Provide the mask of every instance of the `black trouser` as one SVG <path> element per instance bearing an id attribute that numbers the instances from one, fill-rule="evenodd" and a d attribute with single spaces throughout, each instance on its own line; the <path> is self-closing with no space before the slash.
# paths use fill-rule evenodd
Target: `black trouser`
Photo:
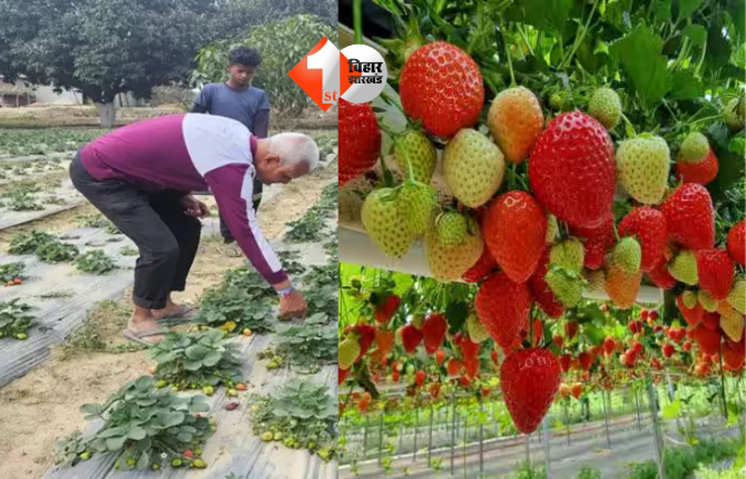
<path id="1" fill-rule="evenodd" d="M 257 178 L 254 179 L 253 194 L 253 200 L 252 200 L 254 211 L 257 212 L 261 202 L 263 185 Z M 222 236 L 226 242 L 230 242 L 234 241 L 233 235 L 225 222 L 223 217 L 221 213 L 219 213 L 220 227 L 220 231 Z"/>
<path id="2" fill-rule="evenodd" d="M 71 180 L 78 191 L 138 246 L 140 255 L 136 262 L 133 301 L 138 306 L 151 309 L 163 309 L 171 291 L 183 291 L 199 244 L 202 224 L 198 219 L 186 215 L 179 199 L 186 193 L 171 190 L 149 193 L 128 182 L 119 180 L 97 180 L 90 175 L 80 161 L 80 157 L 77 153 L 70 167 Z"/>

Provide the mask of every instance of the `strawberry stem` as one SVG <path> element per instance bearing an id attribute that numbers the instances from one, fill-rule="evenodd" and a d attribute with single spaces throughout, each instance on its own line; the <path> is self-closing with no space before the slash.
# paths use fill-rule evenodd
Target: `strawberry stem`
<path id="1" fill-rule="evenodd" d="M 363 44 L 362 14 L 362 0 L 353 0 L 352 4 L 353 16 L 354 40 L 355 44 Z"/>

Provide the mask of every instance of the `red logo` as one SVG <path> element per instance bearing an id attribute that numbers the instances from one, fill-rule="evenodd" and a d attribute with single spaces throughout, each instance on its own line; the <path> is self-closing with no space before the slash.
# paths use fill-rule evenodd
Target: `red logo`
<path id="1" fill-rule="evenodd" d="M 309 96 L 324 112 L 333 105 L 337 103 L 340 98 L 350 86 L 348 81 L 341 82 L 340 65 L 347 65 L 347 59 L 328 38 L 323 37 L 300 61 L 288 74 Z"/>

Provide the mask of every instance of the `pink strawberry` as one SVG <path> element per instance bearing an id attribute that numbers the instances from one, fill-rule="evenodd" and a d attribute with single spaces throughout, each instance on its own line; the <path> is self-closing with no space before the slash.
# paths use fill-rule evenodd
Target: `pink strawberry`
<path id="1" fill-rule="evenodd" d="M 559 388 L 561 371 L 560 364 L 554 355 L 545 349 L 532 348 L 513 353 L 506 358 L 500 369 L 500 385 L 506 405 L 516 427 L 520 431 L 526 434 L 530 434 L 538 427 L 549 408 Z"/>
<path id="2" fill-rule="evenodd" d="M 525 283 L 534 272 L 545 248 L 546 240 L 547 219 L 545 213 L 532 196 L 527 193 L 519 191 L 511 191 L 498 197 L 490 206 L 483 223 L 483 235 L 486 243 L 492 255 L 507 276 L 513 281 L 519 283 Z"/>
<path id="3" fill-rule="evenodd" d="M 735 269 L 733 262 L 727 252 L 721 248 L 714 248 L 712 249 L 700 250 L 696 252 L 697 264 L 697 270 L 700 287 L 712 296 L 715 300 L 722 300 L 727 298 L 732 286 Z"/>
<path id="4" fill-rule="evenodd" d="M 626 215 L 618 225 L 618 232 L 620 237 L 631 236 L 636 237 L 642 249 L 641 271 L 647 272 L 655 268 L 663 257 L 667 238 L 666 220 L 661 212 L 650 207 L 641 207 L 635 208 Z"/>
<path id="5" fill-rule="evenodd" d="M 531 188 L 539 202 L 558 219 L 575 226 L 592 228 L 599 225 L 612 210 L 616 179 L 616 166 L 612 141 L 604 126 L 580 110 L 561 114 L 549 122 L 546 129 L 540 135 L 529 159 L 529 179 Z"/>
<path id="6" fill-rule="evenodd" d="M 694 183 L 684 183 L 677 190 L 662 203 L 661 210 L 666 219 L 668 235 L 669 239 L 687 249 L 695 250 L 712 248 L 714 243 L 715 225 L 713 204 L 709 193 L 704 186 Z"/>
<path id="7" fill-rule="evenodd" d="M 527 326 L 532 301 L 529 289 L 524 283 L 513 283 L 503 271 L 493 274 L 482 284 L 477 293 L 475 302 L 477 315 L 494 340 L 503 348 L 510 346 L 521 330 Z"/>
<path id="8" fill-rule="evenodd" d="M 448 326 L 446 319 L 443 315 L 436 313 L 428 316 L 426 320 L 423 322 L 421 330 L 424 339 L 425 349 L 427 354 L 434 354 L 442 344 L 445 338 Z"/>
<path id="9" fill-rule="evenodd" d="M 545 277 L 548 270 L 550 248 L 547 248 L 541 258 L 535 272 L 529 279 L 527 283 L 531 292 L 533 298 L 548 317 L 555 319 L 561 317 L 564 312 L 564 306 L 557 299 L 546 284 Z"/>
<path id="10" fill-rule="evenodd" d="M 338 163 L 339 170 L 338 175 L 338 182 L 340 187 L 344 185 L 351 180 L 360 176 L 374 166 L 379 159 L 381 147 L 381 135 L 373 108 L 368 104 L 354 104 L 340 98 L 338 112 L 339 127 L 338 132 L 338 150 L 339 154 Z"/>

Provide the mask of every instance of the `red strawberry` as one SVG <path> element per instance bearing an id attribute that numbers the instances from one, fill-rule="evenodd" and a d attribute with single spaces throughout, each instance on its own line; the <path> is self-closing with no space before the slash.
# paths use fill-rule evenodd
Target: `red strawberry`
<path id="1" fill-rule="evenodd" d="M 338 132 L 339 153 L 338 164 L 338 182 L 341 187 L 351 180 L 360 176 L 375 165 L 380 155 L 381 145 L 381 135 L 373 108 L 368 104 L 352 104 L 340 98 L 338 110 L 339 127 Z"/>
<path id="2" fill-rule="evenodd" d="M 692 342 L 690 341 L 685 341 L 683 345 L 682 344 L 682 349 L 687 352 L 691 351 L 692 346 Z"/>
<path id="3" fill-rule="evenodd" d="M 718 330 L 720 326 L 720 315 L 717 313 L 711 313 L 704 311 L 702 317 L 702 324 L 707 328 L 711 330 Z"/>
<path id="4" fill-rule="evenodd" d="M 445 352 L 441 350 L 438 350 L 436 354 L 436 360 L 438 365 L 441 366 L 442 366 L 445 360 Z"/>
<path id="5" fill-rule="evenodd" d="M 649 319 L 648 318 L 648 316 L 649 314 L 647 310 L 642 310 L 640 314 L 640 318 L 643 320 Z"/>
<path id="6" fill-rule="evenodd" d="M 651 360 L 651 365 L 654 369 L 659 370 L 663 369 L 662 368 L 662 365 L 657 357 L 656 357 Z"/>
<path id="7" fill-rule="evenodd" d="M 618 226 L 618 232 L 620 237 L 629 236 L 633 236 L 637 238 L 642 250 L 641 270 L 645 272 L 652 270 L 661 260 L 663 256 L 666 244 L 667 237 L 666 220 L 661 212 L 650 207 L 637 207 L 630 211 L 622 220 Z"/>
<path id="8" fill-rule="evenodd" d="M 666 261 L 665 261 L 662 256 L 657 265 L 647 273 L 650 280 L 659 287 L 664 290 L 671 290 L 676 284 L 676 279 L 672 277 L 668 270 Z"/>
<path id="9" fill-rule="evenodd" d="M 557 334 L 553 336 L 553 341 L 557 346 L 557 347 L 561 349 L 564 341 L 562 336 L 558 334 Z"/>
<path id="10" fill-rule="evenodd" d="M 731 342 L 727 342 L 722 351 L 724 365 L 728 366 L 732 370 L 737 370 L 744 365 L 744 354 L 738 350 L 738 346 L 733 345 Z"/>
<path id="11" fill-rule="evenodd" d="M 565 323 L 565 334 L 568 339 L 569 340 L 573 339 L 577 334 L 579 328 L 579 324 L 577 322 L 573 321 L 569 321 Z"/>
<path id="12" fill-rule="evenodd" d="M 707 328 L 704 324 L 700 324 L 695 331 L 695 339 L 697 342 L 701 351 L 706 354 L 711 355 L 719 353 L 720 345 L 720 331 Z"/>
<path id="13" fill-rule="evenodd" d="M 400 328 L 401 340 L 404 350 L 408 353 L 413 353 L 422 340 L 423 336 L 422 332 L 412 324 L 408 324 Z"/>
<path id="14" fill-rule="evenodd" d="M 481 389 L 481 393 L 482 397 L 488 397 L 490 393 L 490 389 L 487 387 L 482 387 Z"/>
<path id="15" fill-rule="evenodd" d="M 595 358 L 594 359 L 593 355 L 587 352 L 581 352 L 578 357 L 580 364 L 582 370 L 587 371 L 589 370 Z"/>
<path id="16" fill-rule="evenodd" d="M 345 381 L 349 374 L 352 368 L 348 369 L 342 369 L 338 367 L 338 385 L 340 385 Z"/>
<path id="17" fill-rule="evenodd" d="M 469 377 L 465 375 L 463 375 L 459 378 L 459 382 L 462 387 L 466 388 L 470 386 L 471 381 Z"/>
<path id="18" fill-rule="evenodd" d="M 458 346 L 461 352 L 465 362 L 469 360 L 476 360 L 478 357 L 480 348 L 480 344 L 472 342 L 470 338 L 465 335 L 458 344 Z"/>
<path id="19" fill-rule="evenodd" d="M 375 310 L 375 317 L 376 321 L 382 324 L 388 323 L 395 314 L 401 302 L 401 298 L 398 296 L 393 294 L 386 297 L 382 304 L 376 305 Z"/>
<path id="20" fill-rule="evenodd" d="M 684 183 L 677 190 L 662 203 L 661 210 L 666 219 L 668 238 L 672 241 L 688 249 L 695 250 L 712 248 L 714 243 L 715 225 L 713 204 L 709 193 L 704 186 L 694 183 Z"/>
<path id="21" fill-rule="evenodd" d="M 729 254 L 734 261 L 742 266 L 746 265 L 746 220 L 742 220 L 735 224 L 729 231 L 727 237 L 727 249 Z"/>
<path id="22" fill-rule="evenodd" d="M 415 379 L 415 383 L 417 387 L 422 387 L 425 381 L 426 375 L 424 370 L 418 370 L 416 373 Z"/>
<path id="23" fill-rule="evenodd" d="M 571 393 L 574 398 L 577 399 L 579 398 L 583 391 L 583 385 L 580 383 L 574 383 L 571 387 Z"/>
<path id="24" fill-rule="evenodd" d="M 364 324 L 359 324 L 352 327 L 351 331 L 357 335 L 360 346 L 360 353 L 358 356 L 357 360 L 361 359 L 367 352 L 371 345 L 375 339 L 376 333 L 376 328 L 370 325 Z"/>
<path id="25" fill-rule="evenodd" d="M 659 318 L 659 314 L 657 311 L 653 310 L 648 312 L 649 314 L 649 318 L 656 320 Z"/>
<path id="26" fill-rule="evenodd" d="M 492 360 L 495 365 L 499 364 L 498 363 L 498 355 L 497 351 L 493 350 L 492 350 L 490 354 Z"/>
<path id="27" fill-rule="evenodd" d="M 603 347 L 605 354 L 608 355 L 612 354 L 614 351 L 616 344 L 615 338 L 611 336 L 607 336 L 604 340 Z"/>
<path id="28" fill-rule="evenodd" d="M 612 140 L 603 125 L 585 113 L 577 111 L 561 114 L 549 122 L 546 128 L 539 137 L 529 160 L 529 179 L 531 188 L 539 202 L 558 219 L 575 226 L 592 227 L 599 225 L 612 210 L 613 200 L 616 182 L 616 167 Z"/>
<path id="29" fill-rule="evenodd" d="M 521 329 L 525 327 L 529 318 L 531 303 L 531 296 L 528 288 L 525 284 L 512 282 L 504 272 L 498 272 L 490 276 L 480 287 L 476 296 L 476 313 L 494 340 L 502 347 L 508 347 L 518 335 Z"/>
<path id="30" fill-rule="evenodd" d="M 679 161 L 676 164 L 676 178 L 686 183 L 695 183 L 703 185 L 707 185 L 715 179 L 718 173 L 719 165 L 717 158 L 711 149 L 710 149 L 705 157 L 702 161 L 694 163 Z"/>
<path id="31" fill-rule="evenodd" d="M 662 350 L 663 355 L 667 358 L 669 358 L 675 353 L 675 349 L 673 345 L 669 343 L 667 343 L 663 345 Z"/>
<path id="32" fill-rule="evenodd" d="M 584 266 L 592 270 L 600 269 L 604 264 L 606 252 L 616 242 L 615 238 L 613 217 L 610 214 L 605 216 L 600 225 L 592 228 L 584 228 L 570 225 L 570 231 L 571 235 L 583 239 L 584 253 Z"/>
<path id="33" fill-rule="evenodd" d="M 504 360 L 500 372 L 500 384 L 505 402 L 509 412 L 517 429 L 525 434 L 529 434 L 537 428 L 550 406 L 559 388 L 561 371 L 559 362 L 549 351 L 537 348 L 532 348 L 513 353 Z"/>
<path id="34" fill-rule="evenodd" d="M 628 327 L 631 333 L 634 334 L 638 333 L 642 331 L 642 324 L 638 321 L 630 321 L 628 325 Z"/>
<path id="35" fill-rule="evenodd" d="M 684 319 L 691 328 L 699 324 L 702 319 L 704 311 L 701 304 L 697 303 L 693 308 L 688 308 L 684 305 L 681 294 L 676 297 L 676 303 L 678 308 L 681 312 Z"/>
<path id="36" fill-rule="evenodd" d="M 545 280 L 545 276 L 548 271 L 549 257 L 550 249 L 546 248 L 533 275 L 529 278 L 527 283 L 531 292 L 533 298 L 537 303 L 545 314 L 551 318 L 555 319 L 561 317 L 564 312 L 564 307 L 562 303 L 558 301 L 548 286 Z"/>
<path id="37" fill-rule="evenodd" d="M 735 269 L 733 262 L 727 252 L 721 248 L 714 248 L 712 249 L 700 250 L 696 252 L 697 264 L 697 271 L 700 287 L 711 295 L 715 299 L 722 300 L 727 298 L 732 286 Z"/>
<path id="38" fill-rule="evenodd" d="M 423 336 L 425 348 L 427 354 L 434 354 L 443 343 L 448 327 L 447 322 L 444 316 L 436 313 L 437 314 L 431 314 L 423 323 L 421 329 Z"/>
<path id="39" fill-rule="evenodd" d="M 466 272 L 462 277 L 466 282 L 473 283 L 479 282 L 483 279 L 496 268 L 497 264 L 488 248 L 483 248 L 482 254 L 478 261 L 470 268 Z"/>
<path id="40" fill-rule="evenodd" d="M 545 249 L 546 241 L 547 217 L 542 209 L 530 194 L 519 191 L 511 191 L 500 196 L 491 203 L 483 223 L 483 234 L 485 242 L 493 257 L 505 273 L 514 283 L 525 283 L 534 272 Z"/>
<path id="41" fill-rule="evenodd" d="M 480 363 L 478 359 L 469 359 L 464 361 L 464 367 L 467 377 L 473 378 L 477 376 L 480 368 Z"/>
<path id="42" fill-rule="evenodd" d="M 474 125 L 479 119 L 484 102 L 484 93 L 483 80 L 478 66 L 468 54 L 456 46 L 446 42 L 439 41 L 424 45 L 409 56 L 401 72 L 399 83 L 399 92 L 404 111 L 415 120 L 421 120 L 423 126 L 430 133 L 437 136 L 448 137 L 452 136 L 461 129 Z"/>
<path id="43" fill-rule="evenodd" d="M 561 367 L 562 371 L 565 372 L 569 371 L 571 364 L 572 360 L 572 356 L 569 354 L 565 354 L 561 356 L 560 356 L 559 360 Z"/>
<path id="44" fill-rule="evenodd" d="M 452 376 L 456 376 L 456 375 L 460 374 L 461 370 L 463 367 L 463 363 L 459 360 L 455 358 L 451 358 L 447 365 L 448 374 Z"/>

